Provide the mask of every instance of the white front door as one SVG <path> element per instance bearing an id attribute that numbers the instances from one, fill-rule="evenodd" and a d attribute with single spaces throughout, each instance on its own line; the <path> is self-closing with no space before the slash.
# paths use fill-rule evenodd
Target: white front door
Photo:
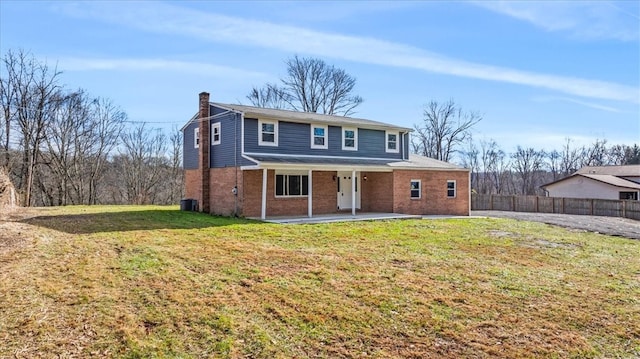
<path id="1" fill-rule="evenodd" d="M 352 187 L 352 172 L 337 172 L 337 178 L 338 186 L 337 199 L 338 209 L 342 210 L 347 209 L 352 209 L 352 194 L 353 196 Z M 356 173 L 355 182 L 356 180 L 356 209 L 360 209 L 361 198 L 360 197 L 360 192 L 359 173 Z"/>

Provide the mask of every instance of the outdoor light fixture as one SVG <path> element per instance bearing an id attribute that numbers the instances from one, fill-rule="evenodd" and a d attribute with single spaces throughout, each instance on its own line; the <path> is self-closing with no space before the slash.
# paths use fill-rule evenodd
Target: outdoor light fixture
<path id="1" fill-rule="evenodd" d="M 336 181 L 337 176 L 335 175 L 333 175 L 332 179 L 333 177 L 333 181 Z"/>
<path id="2" fill-rule="evenodd" d="M 364 181 L 367 181 L 367 175 L 364 175 L 363 178 Z"/>

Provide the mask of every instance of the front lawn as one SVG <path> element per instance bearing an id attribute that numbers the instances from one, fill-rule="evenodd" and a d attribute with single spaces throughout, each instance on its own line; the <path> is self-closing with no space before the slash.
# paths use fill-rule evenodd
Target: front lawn
<path id="1" fill-rule="evenodd" d="M 176 207 L 127 206 L 53 208 L 30 210 L 32 218 L 0 222 L 0 357 L 15 357 L 234 358 L 404 358 L 453 357 L 551 358 L 560 357 L 632 358 L 640 356 L 640 242 L 529 222 L 495 219 L 404 220 L 303 225 L 278 225 L 178 211 Z"/>

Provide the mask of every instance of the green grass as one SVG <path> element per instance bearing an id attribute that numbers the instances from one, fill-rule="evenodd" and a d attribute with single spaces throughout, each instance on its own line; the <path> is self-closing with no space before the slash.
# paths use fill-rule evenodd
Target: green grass
<path id="1" fill-rule="evenodd" d="M 574 231 L 537 223 L 498 219 L 409 220 L 302 225 L 278 225 L 178 211 L 176 207 L 99 206 L 51 208 L 30 211 L 31 218 L 16 222 L 0 222 L 0 357 L 43 357 L 203 358 L 289 358 L 293 357 L 360 358 L 470 357 L 535 358 L 634 358 L 640 356 L 640 241 Z"/>

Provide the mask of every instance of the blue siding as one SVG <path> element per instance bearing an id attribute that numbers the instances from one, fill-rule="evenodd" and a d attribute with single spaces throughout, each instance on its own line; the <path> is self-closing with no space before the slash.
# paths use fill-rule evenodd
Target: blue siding
<path id="1" fill-rule="evenodd" d="M 241 157 L 241 114 L 234 112 L 229 112 L 224 109 L 212 106 L 210 112 L 215 115 L 223 114 L 211 120 L 211 124 L 216 123 L 220 123 L 221 143 L 218 145 L 212 145 L 210 153 L 210 167 L 215 168 L 232 167 L 237 166 L 254 165 L 255 163 Z"/>
<path id="2" fill-rule="evenodd" d="M 328 149 L 312 149 L 310 145 L 311 141 L 310 134 L 310 124 L 297 123 L 278 121 L 278 146 L 258 146 L 258 119 L 245 118 L 245 153 L 263 153 L 276 154 L 299 155 L 335 156 L 352 157 L 389 158 L 401 159 L 401 153 L 386 153 L 385 130 L 358 129 L 358 151 L 342 150 L 342 128 L 338 126 L 328 126 Z"/>
<path id="3" fill-rule="evenodd" d="M 231 166 L 235 166 L 237 160 L 240 156 L 240 150 L 234 151 L 234 144 L 237 143 L 240 136 L 240 129 L 235 125 L 240 122 L 235 120 L 236 114 L 234 113 L 229 113 L 217 118 L 211 120 L 211 124 L 216 123 L 220 123 L 221 144 L 211 146 L 210 165 L 211 168 L 219 168 Z"/>
<path id="4" fill-rule="evenodd" d="M 183 168 L 188 170 L 193 169 L 197 169 L 199 166 L 199 149 L 194 147 L 194 129 L 198 127 L 198 123 L 196 122 L 190 124 L 184 129 L 183 134 Z"/>

